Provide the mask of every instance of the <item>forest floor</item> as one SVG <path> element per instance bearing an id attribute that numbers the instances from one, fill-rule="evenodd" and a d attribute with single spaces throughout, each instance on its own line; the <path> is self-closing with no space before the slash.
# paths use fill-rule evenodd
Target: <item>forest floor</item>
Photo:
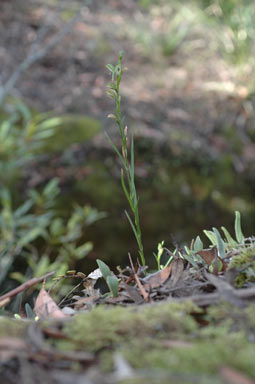
<path id="1" fill-rule="evenodd" d="M 131 266 L 119 271 L 118 278 L 101 261 L 100 268 L 86 277 L 73 271 L 60 279 L 76 278 L 76 285 L 58 306 L 43 286 L 36 299 L 34 310 L 26 308 L 26 315 L 22 312 L 14 319 L 0 316 L 0 373 L 4 384 L 22 383 L 36 383 L 69 384 L 73 383 L 100 384 L 176 383 L 181 384 L 195 383 L 206 384 L 254 384 L 255 380 L 254 360 L 255 356 L 255 313 L 254 300 L 255 296 L 254 269 L 255 248 L 254 238 L 245 240 L 246 245 L 240 244 L 231 249 L 222 261 L 215 249 L 198 251 L 194 258 L 195 268 L 181 257 L 175 257 L 169 266 L 154 273 L 145 273 L 146 269 L 130 261 Z M 101 281 L 100 290 L 96 286 L 101 277 L 107 275 L 114 281 L 118 281 L 118 287 L 106 279 L 111 293 L 102 294 L 105 288 Z M 16 297 L 11 292 L 0 297 L 0 306 L 3 301 Z M 35 279 L 25 283 L 24 289 L 28 289 L 41 279 Z M 199 254 L 204 263 L 195 263 Z M 77 277 L 80 281 L 80 291 L 77 287 Z"/>

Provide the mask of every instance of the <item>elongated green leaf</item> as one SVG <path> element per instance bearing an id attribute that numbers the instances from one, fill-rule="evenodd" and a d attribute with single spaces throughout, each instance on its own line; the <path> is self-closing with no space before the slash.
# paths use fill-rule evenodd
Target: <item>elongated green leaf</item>
<path id="1" fill-rule="evenodd" d="M 241 212 L 237 211 L 235 213 L 235 233 L 237 242 L 240 244 L 244 243 L 244 240 L 245 238 L 242 232 L 241 227 L 241 218 L 240 213 Z"/>
<path id="2" fill-rule="evenodd" d="M 17 218 L 18 218 L 24 215 L 29 211 L 33 204 L 33 201 L 30 199 L 28 200 L 17 209 L 14 213 L 14 217 Z"/>
<path id="3" fill-rule="evenodd" d="M 36 126 L 37 131 L 40 130 L 51 129 L 56 127 L 62 124 L 63 120 L 61 117 L 54 117 L 50 118 L 47 118 L 49 119 L 45 120 Z"/>
<path id="4" fill-rule="evenodd" d="M 54 135 L 55 134 L 55 130 L 53 129 L 48 129 L 46 130 L 40 131 L 38 132 L 33 136 L 34 140 L 39 140 L 37 141 L 41 140 L 46 139 Z"/>
<path id="5" fill-rule="evenodd" d="M 219 255 L 222 259 L 225 258 L 225 244 L 219 232 L 216 228 L 213 228 L 213 233 L 214 231 L 217 241 L 217 246 Z"/>
<path id="6" fill-rule="evenodd" d="M 165 268 L 170 264 L 173 259 L 173 256 L 169 256 L 169 258 L 165 264 L 163 268 Z"/>
<path id="7" fill-rule="evenodd" d="M 111 276 L 111 271 L 110 269 L 102 260 L 98 259 L 96 261 L 101 272 L 105 280 L 107 280 L 107 277 Z"/>
<path id="8" fill-rule="evenodd" d="M 93 243 L 91 242 L 87 242 L 75 249 L 75 256 L 77 259 L 81 259 L 87 256 L 89 252 L 93 249 Z"/>
<path id="9" fill-rule="evenodd" d="M 187 254 L 183 254 L 182 256 L 194 267 L 197 269 L 199 268 L 198 264 L 191 258 L 193 257 L 191 257 Z"/>
<path id="10" fill-rule="evenodd" d="M 108 275 L 106 281 L 109 288 L 111 292 L 114 297 L 118 297 L 118 292 L 119 282 L 117 277 L 113 275 L 109 276 Z"/>
<path id="11" fill-rule="evenodd" d="M 44 234 L 42 228 L 38 227 L 37 227 L 35 228 L 34 228 L 29 231 L 20 239 L 18 243 L 18 247 L 23 247 L 25 245 L 30 243 L 40 236 Z"/>
<path id="12" fill-rule="evenodd" d="M 35 314 L 30 305 L 28 304 L 30 303 L 26 303 L 25 305 L 25 309 L 26 315 L 28 319 L 33 319 L 35 318 Z"/>
<path id="13" fill-rule="evenodd" d="M 133 231 L 137 241 L 138 245 L 140 244 L 140 240 L 138 235 L 137 232 L 137 231 L 127 211 L 125 211 L 125 213 L 129 221 L 131 227 Z"/>
<path id="14" fill-rule="evenodd" d="M 43 191 L 43 195 L 46 197 L 52 198 L 54 195 L 54 197 L 58 195 L 60 193 L 59 184 L 59 179 L 57 178 L 53 178 L 45 187 Z"/>
<path id="15" fill-rule="evenodd" d="M 105 132 L 105 135 L 113 149 L 114 149 L 116 153 L 123 163 L 123 158 L 121 154 L 116 146 L 111 139 L 109 135 Z"/>
<path id="16" fill-rule="evenodd" d="M 109 64 L 107 64 L 106 67 L 111 73 L 114 73 L 115 71 L 115 67 L 113 65 Z"/>
<path id="17" fill-rule="evenodd" d="M 203 248 L 203 243 L 200 238 L 201 237 L 197 236 L 195 241 L 194 244 L 194 251 L 197 252 L 201 251 Z"/>
<path id="18" fill-rule="evenodd" d="M 131 157 L 130 172 L 131 179 L 133 184 L 134 184 L 134 141 L 133 136 L 132 134 L 131 141 Z"/>
<path id="19" fill-rule="evenodd" d="M 217 246 L 217 239 L 215 235 L 212 231 L 205 230 L 202 232 L 204 232 L 207 237 L 208 237 L 212 244 L 213 245 Z"/>
<path id="20" fill-rule="evenodd" d="M 12 204 L 10 192 L 7 188 L 3 188 L 0 192 L 0 196 L 1 204 L 6 208 L 11 209 Z"/>
<path id="21" fill-rule="evenodd" d="M 186 246 L 184 246 L 185 251 L 190 257 L 192 254 L 192 250 L 190 249 Z"/>
<path id="22" fill-rule="evenodd" d="M 224 233 L 224 234 L 226 238 L 227 244 L 228 242 L 229 246 L 234 247 L 238 244 L 237 243 L 232 237 L 229 232 L 226 228 L 222 226 L 221 228 Z"/>

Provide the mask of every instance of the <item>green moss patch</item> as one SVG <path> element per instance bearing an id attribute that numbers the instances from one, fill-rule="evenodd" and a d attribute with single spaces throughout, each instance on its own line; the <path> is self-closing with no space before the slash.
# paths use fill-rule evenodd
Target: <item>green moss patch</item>
<path id="1" fill-rule="evenodd" d="M 55 127 L 54 126 L 55 131 L 53 135 L 48 138 L 44 139 L 44 143 L 43 147 L 40 151 L 48 153 L 65 150 L 73 144 L 86 142 L 90 139 L 101 130 L 101 125 L 99 121 L 93 118 L 89 117 L 85 115 L 73 115 L 64 115 L 60 117 L 56 118 Z"/>
<path id="2" fill-rule="evenodd" d="M 147 306 L 138 310 L 120 307 L 112 308 L 106 308 L 101 306 L 87 313 L 83 313 L 76 316 L 64 327 L 64 332 L 72 339 L 71 343 L 78 349 L 86 348 L 86 350 L 95 351 L 107 347 L 116 347 L 116 345 L 124 344 L 132 339 L 156 338 L 163 339 L 168 335 L 172 335 L 175 337 L 181 338 L 196 331 L 197 327 L 195 320 L 189 315 L 191 310 L 196 311 L 200 310 L 188 301 L 185 305 L 176 303 Z"/>
<path id="3" fill-rule="evenodd" d="M 249 282 L 255 282 L 255 248 L 254 246 L 245 250 L 237 255 L 233 256 L 233 258 L 229 265 L 229 267 L 230 271 L 233 267 L 239 273 L 235 279 L 235 285 L 240 288 L 244 286 L 244 284 L 248 283 Z"/>
<path id="4" fill-rule="evenodd" d="M 57 342 L 57 348 L 96 352 L 99 356 L 101 370 L 110 372 L 113 368 L 113 353 L 119 352 L 137 372 L 150 370 L 163 374 L 162 381 L 163 383 L 165 374 L 169 381 L 169 375 L 174 376 L 176 383 L 187 383 L 187 377 L 197 377 L 197 383 L 216 382 L 222 383 L 219 371 L 224 366 L 229 366 L 255 379 L 255 344 L 248 341 L 252 334 L 255 338 L 254 313 L 254 308 L 242 310 L 236 309 L 225 303 L 211 309 L 208 313 L 204 314 L 199 309 L 189 302 L 179 304 L 169 302 L 164 304 L 148 305 L 137 309 L 117 307 L 113 308 L 99 307 L 89 312 L 78 314 L 69 322 L 65 324 L 63 330 L 69 341 L 61 340 Z M 201 316 L 209 324 L 203 327 L 194 319 Z M 153 377 L 146 378 L 146 382 L 153 383 Z M 139 383 L 139 377 L 136 381 L 125 381 L 125 383 Z"/>
<path id="5" fill-rule="evenodd" d="M 20 320 L 11 319 L 7 317 L 0 317 L 0 339 L 8 337 L 8 338 L 15 337 L 23 337 L 25 333 L 26 329 L 28 323 L 24 321 Z"/>

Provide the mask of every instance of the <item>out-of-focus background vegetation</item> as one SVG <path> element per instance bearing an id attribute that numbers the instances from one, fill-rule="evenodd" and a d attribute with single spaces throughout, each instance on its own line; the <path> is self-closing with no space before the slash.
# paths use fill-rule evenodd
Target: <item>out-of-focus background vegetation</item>
<path id="1" fill-rule="evenodd" d="M 128 251 L 137 256 L 136 243 L 124 213 L 126 202 L 120 187 L 119 163 L 104 134 L 106 130 L 118 145 L 118 132 L 107 115 L 112 112 L 112 101 L 105 96 L 106 84 L 110 81 L 105 65 L 116 61 L 118 50 L 124 49 L 124 62 L 128 69 L 122 81 L 122 105 L 128 127 L 135 135 L 137 187 L 140 199 L 140 211 L 145 253 L 148 261 L 160 240 L 170 247 L 172 241 L 182 245 L 212 226 L 232 228 L 233 211 L 241 211 L 244 234 L 254 234 L 254 191 L 255 89 L 254 74 L 255 52 L 255 4 L 253 0 L 153 0 L 95 0 L 88 2 L 76 0 L 50 0 L 4 1 L 0 2 L 0 39 L 1 83 L 5 84 L 39 40 L 41 48 L 68 23 L 83 5 L 82 17 L 59 43 L 41 59 L 24 71 L 0 107 L 0 292 L 6 291 L 19 281 L 56 269 L 61 272 L 74 267 L 86 273 L 95 266 L 95 259 L 99 258 L 111 265 L 125 264 Z"/>

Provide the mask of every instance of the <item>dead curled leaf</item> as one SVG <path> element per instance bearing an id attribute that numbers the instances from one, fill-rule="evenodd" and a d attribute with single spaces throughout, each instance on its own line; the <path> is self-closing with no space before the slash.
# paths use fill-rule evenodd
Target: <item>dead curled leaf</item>
<path id="1" fill-rule="evenodd" d="M 43 283 L 43 285 L 38 295 L 35 303 L 34 310 L 36 314 L 39 318 L 46 317 L 58 318 L 62 318 L 66 317 L 66 316 L 58 306 L 52 298 L 45 289 L 45 283 Z"/>
<path id="2" fill-rule="evenodd" d="M 227 269 L 227 265 L 225 261 L 220 257 L 218 256 L 217 247 L 215 246 L 212 248 L 208 249 L 204 249 L 196 253 L 204 260 L 204 262 L 209 265 L 210 265 L 215 261 L 215 257 L 216 255 L 216 259 L 220 261 L 222 264 L 222 271 L 224 271 Z"/>
<path id="3" fill-rule="evenodd" d="M 211 265 L 215 258 L 215 251 L 217 251 L 217 249 L 215 245 L 213 248 L 209 249 L 204 249 L 196 253 L 205 261 L 206 264 Z"/>
<path id="4" fill-rule="evenodd" d="M 169 277 L 172 269 L 172 264 L 169 265 L 169 266 L 155 273 L 150 275 L 144 279 L 145 284 L 143 286 L 146 290 L 150 290 L 154 288 L 156 288 L 163 284 Z"/>

